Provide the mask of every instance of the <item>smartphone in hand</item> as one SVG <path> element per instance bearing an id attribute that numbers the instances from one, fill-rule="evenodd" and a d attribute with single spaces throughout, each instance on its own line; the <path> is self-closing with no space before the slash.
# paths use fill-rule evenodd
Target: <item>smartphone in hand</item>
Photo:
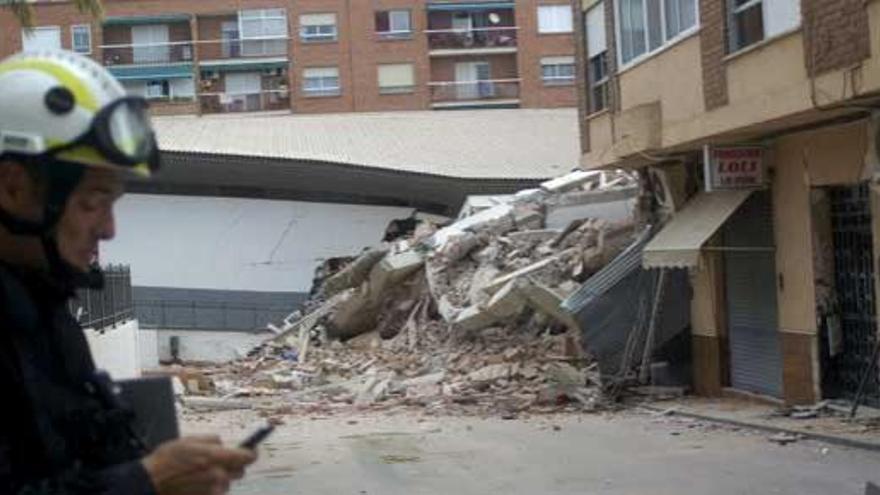
<path id="1" fill-rule="evenodd" d="M 255 450 L 275 429 L 275 426 L 270 424 L 262 427 L 257 430 L 244 440 L 238 447 L 251 450 Z"/>

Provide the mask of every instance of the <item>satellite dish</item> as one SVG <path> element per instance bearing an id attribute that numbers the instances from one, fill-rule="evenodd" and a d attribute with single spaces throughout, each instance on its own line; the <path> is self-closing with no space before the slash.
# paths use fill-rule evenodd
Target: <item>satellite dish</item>
<path id="1" fill-rule="evenodd" d="M 499 14 L 495 12 L 493 12 L 488 15 L 488 18 L 491 24 L 496 25 L 500 23 L 501 22 L 501 18 Z"/>

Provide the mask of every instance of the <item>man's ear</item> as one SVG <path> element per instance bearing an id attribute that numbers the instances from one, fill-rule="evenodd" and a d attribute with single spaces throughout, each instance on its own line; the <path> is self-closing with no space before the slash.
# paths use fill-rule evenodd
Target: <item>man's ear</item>
<path id="1" fill-rule="evenodd" d="M 0 164 L 0 207 L 12 214 L 28 218 L 38 214 L 39 196 L 39 188 L 34 177 L 24 166 L 14 161 L 2 160 Z"/>

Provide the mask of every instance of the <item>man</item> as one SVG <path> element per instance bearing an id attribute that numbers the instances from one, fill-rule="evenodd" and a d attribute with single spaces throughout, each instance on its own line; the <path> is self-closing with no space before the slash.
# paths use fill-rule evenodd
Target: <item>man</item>
<path id="1" fill-rule="evenodd" d="M 97 373 L 81 328 L 66 310 L 66 303 L 76 287 L 101 285 L 101 272 L 91 267 L 100 241 L 114 237 L 113 205 L 122 193 L 123 174 L 146 176 L 158 169 L 158 151 L 142 98 L 127 97 L 121 85 L 93 61 L 65 51 L 23 53 L 0 62 L 0 390 L 4 396 L 0 416 L 0 494 L 215 495 L 227 492 L 231 481 L 240 477 L 256 456 L 249 450 L 223 448 L 218 438 L 186 438 L 166 443 L 148 454 L 132 432 L 129 413 L 118 406 Z"/>

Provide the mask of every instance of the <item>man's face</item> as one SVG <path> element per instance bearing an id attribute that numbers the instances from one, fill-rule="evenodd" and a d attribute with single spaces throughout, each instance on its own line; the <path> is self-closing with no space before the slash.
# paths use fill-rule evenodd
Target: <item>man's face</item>
<path id="1" fill-rule="evenodd" d="M 115 235 L 115 224 L 113 212 L 114 204 L 123 193 L 123 184 L 117 173 L 89 168 L 86 172 L 79 184 L 70 196 L 57 229 L 57 242 L 62 259 L 74 267 L 83 271 L 87 271 L 98 252 L 99 241 L 112 239 Z"/>

